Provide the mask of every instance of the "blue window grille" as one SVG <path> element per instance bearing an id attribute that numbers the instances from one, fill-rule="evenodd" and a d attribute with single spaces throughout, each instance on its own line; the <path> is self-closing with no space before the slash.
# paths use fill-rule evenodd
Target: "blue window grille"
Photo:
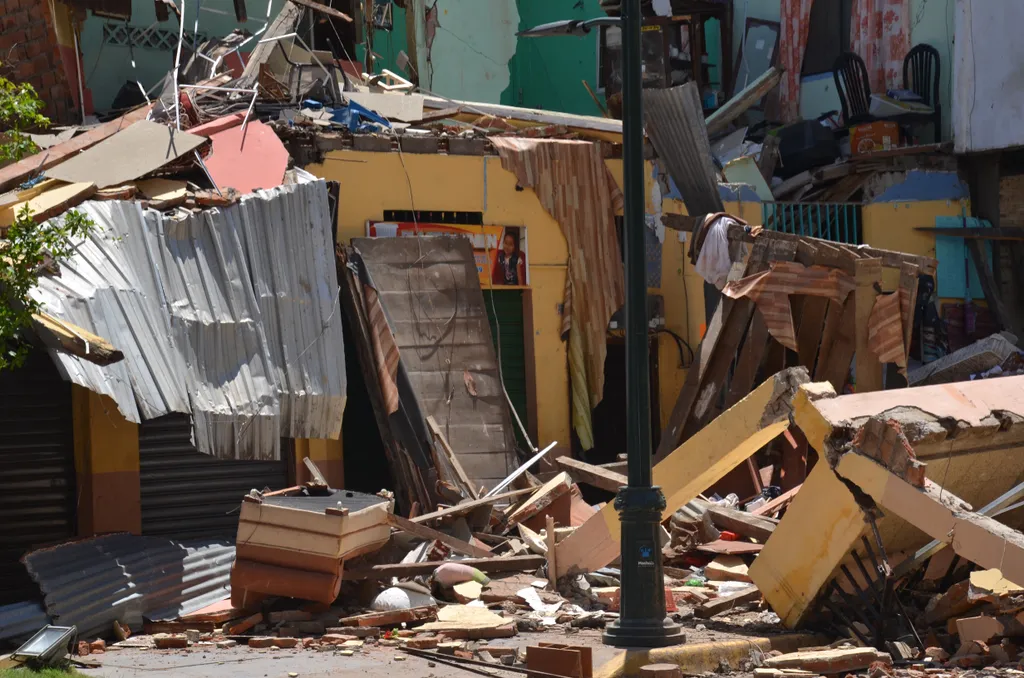
<path id="1" fill-rule="evenodd" d="M 861 205 L 856 203 L 817 203 L 763 202 L 762 207 L 763 226 L 767 229 L 803 236 L 808 236 L 846 244 L 857 245 L 861 244 Z"/>

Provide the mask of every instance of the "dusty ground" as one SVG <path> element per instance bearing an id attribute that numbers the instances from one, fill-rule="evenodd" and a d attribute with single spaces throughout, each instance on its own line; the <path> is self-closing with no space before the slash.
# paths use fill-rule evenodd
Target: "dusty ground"
<path id="1" fill-rule="evenodd" d="M 153 649 L 111 649 L 102 655 L 92 655 L 88 659 L 99 661 L 103 667 L 82 670 L 85 675 L 106 678 L 132 678 L 144 675 L 190 678 L 213 676 L 220 678 L 285 678 L 292 672 L 303 678 L 321 678 L 358 675 L 362 678 L 452 678 L 458 675 L 474 675 L 440 664 L 430 667 L 428 660 L 408 655 L 392 647 L 368 645 L 351 657 L 342 656 L 335 651 L 250 649 L 246 646 L 227 649 L 191 649 L 187 651 L 161 651 Z M 688 644 L 730 639 L 781 631 L 777 626 L 765 625 L 758 613 L 745 613 L 729 618 L 729 623 L 685 620 Z M 521 633 L 515 637 L 490 641 L 490 645 L 506 647 L 523 647 L 540 642 L 562 642 L 593 647 L 595 669 L 623 651 L 603 645 L 600 630 L 582 630 L 568 636 L 560 626 L 545 632 Z M 501 676 L 512 675 L 508 673 L 495 673 Z"/>

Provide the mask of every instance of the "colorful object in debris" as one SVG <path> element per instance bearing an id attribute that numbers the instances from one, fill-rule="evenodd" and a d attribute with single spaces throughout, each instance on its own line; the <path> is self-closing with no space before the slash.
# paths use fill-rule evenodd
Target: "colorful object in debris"
<path id="1" fill-rule="evenodd" d="M 346 127 L 352 132 L 374 132 L 379 131 L 376 124 L 388 129 L 392 128 L 390 122 L 376 113 L 349 99 L 348 105 L 332 109 L 331 120 Z"/>
<path id="2" fill-rule="evenodd" d="M 211 153 L 205 160 L 206 168 L 218 188 L 222 191 L 232 188 L 243 194 L 251 193 L 258 189 L 271 189 L 281 184 L 288 164 L 289 154 L 271 127 L 251 119 L 246 125 L 236 124 L 209 135 L 213 145 Z"/>
<path id="3" fill-rule="evenodd" d="M 433 580 L 442 586 L 447 587 L 451 587 L 464 582 L 473 581 L 485 585 L 490 582 L 490 578 L 479 570 L 473 567 L 455 562 L 446 562 L 439 566 L 434 572 L 432 576 Z"/>

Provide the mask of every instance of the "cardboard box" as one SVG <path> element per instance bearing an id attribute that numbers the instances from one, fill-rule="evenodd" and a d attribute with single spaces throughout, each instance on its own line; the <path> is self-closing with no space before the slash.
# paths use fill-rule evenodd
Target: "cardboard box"
<path id="1" fill-rule="evenodd" d="M 891 121 L 877 121 L 870 123 L 856 125 L 850 128 L 850 144 L 851 154 L 855 157 L 876 151 L 887 150 L 899 146 L 900 140 L 900 133 L 898 123 Z"/>

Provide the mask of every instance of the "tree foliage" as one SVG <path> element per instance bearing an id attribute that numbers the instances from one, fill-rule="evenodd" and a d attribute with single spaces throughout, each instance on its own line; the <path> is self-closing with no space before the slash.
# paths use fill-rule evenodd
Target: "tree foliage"
<path id="1" fill-rule="evenodd" d="M 71 256 L 76 241 L 89 233 L 95 225 L 89 217 L 73 209 L 60 216 L 37 225 L 27 203 L 17 213 L 14 223 L 0 237 L 0 370 L 15 368 L 23 364 L 28 355 L 29 347 L 24 338 L 32 325 L 32 314 L 40 312 L 40 304 L 29 296 L 49 258 L 59 260 Z M 49 120 L 42 115 L 43 105 L 31 85 L 15 83 L 0 75 L 0 161 L 16 161 L 38 150 L 24 131 L 48 126 Z"/>

